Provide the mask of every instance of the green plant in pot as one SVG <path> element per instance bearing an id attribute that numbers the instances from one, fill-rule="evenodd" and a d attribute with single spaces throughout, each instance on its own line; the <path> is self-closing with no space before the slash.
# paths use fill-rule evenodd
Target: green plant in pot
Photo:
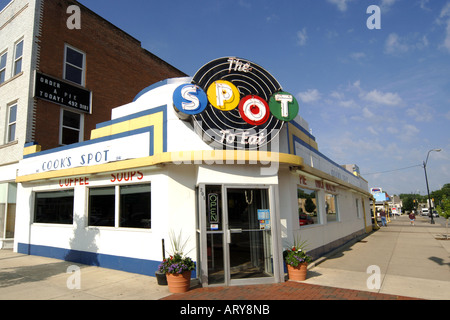
<path id="1" fill-rule="evenodd" d="M 170 236 L 171 239 L 172 251 L 169 257 L 164 259 L 157 269 L 161 273 L 165 273 L 170 292 L 175 293 L 185 292 L 189 290 L 191 274 L 192 270 L 195 270 L 195 263 L 184 251 L 187 244 L 188 240 L 182 241 L 181 232 L 177 237 L 172 230 Z"/>
<path id="2" fill-rule="evenodd" d="M 307 271 L 307 264 L 313 260 L 306 252 L 306 247 L 307 241 L 303 241 L 299 238 L 295 240 L 294 244 L 288 247 L 283 253 L 283 257 L 285 262 L 287 266 L 289 278 L 291 280 L 302 281 L 306 279 Z"/>

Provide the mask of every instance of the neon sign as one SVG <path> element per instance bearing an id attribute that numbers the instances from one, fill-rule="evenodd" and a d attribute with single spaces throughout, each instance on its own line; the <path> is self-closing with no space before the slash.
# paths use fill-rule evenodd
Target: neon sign
<path id="1" fill-rule="evenodd" d="M 225 57 L 210 62 L 197 71 L 191 83 L 181 85 L 174 91 L 173 98 L 174 108 L 181 119 L 192 121 L 195 127 L 201 129 L 203 139 L 209 143 L 232 148 L 247 149 L 258 148 L 270 142 L 278 133 L 284 123 L 292 120 L 297 116 L 299 108 L 298 103 L 293 95 L 282 90 L 281 86 L 271 74 L 255 63 L 242 59 Z"/>

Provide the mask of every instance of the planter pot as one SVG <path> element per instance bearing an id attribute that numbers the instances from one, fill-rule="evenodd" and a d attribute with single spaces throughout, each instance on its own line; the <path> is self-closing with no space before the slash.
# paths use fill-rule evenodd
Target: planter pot
<path id="1" fill-rule="evenodd" d="M 181 293 L 189 291 L 190 285 L 191 271 L 186 271 L 180 274 L 172 274 L 168 273 L 166 274 L 168 286 L 171 293 Z"/>
<path id="2" fill-rule="evenodd" d="M 307 272 L 307 263 L 301 263 L 296 267 L 288 265 L 287 265 L 289 280 L 299 281 L 303 281 L 306 280 Z"/>
<path id="3" fill-rule="evenodd" d="M 155 276 L 157 280 L 158 285 L 165 285 L 169 284 L 167 282 L 167 278 L 165 273 L 162 273 L 157 271 L 156 273 L 155 271 Z"/>

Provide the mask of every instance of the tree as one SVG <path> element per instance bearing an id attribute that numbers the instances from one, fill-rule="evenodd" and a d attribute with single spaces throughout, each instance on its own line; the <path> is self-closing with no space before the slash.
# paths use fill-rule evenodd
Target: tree
<path id="1" fill-rule="evenodd" d="M 312 200 L 311 197 L 308 196 L 306 199 L 305 204 L 305 208 L 306 212 L 312 213 L 316 208 L 316 206 Z"/>
<path id="2" fill-rule="evenodd" d="M 435 203 L 440 203 L 444 195 L 448 198 L 450 198 L 450 184 L 444 184 L 444 186 L 439 190 L 434 191 L 430 193 L 430 196 L 435 199 Z"/>
<path id="3" fill-rule="evenodd" d="M 402 209 L 405 211 L 410 211 L 412 212 L 414 208 L 414 202 L 412 197 L 407 197 L 403 199 Z"/>
<path id="4" fill-rule="evenodd" d="M 446 219 L 446 231 L 447 235 L 446 236 L 448 240 L 448 220 L 450 216 L 450 198 L 447 198 L 446 194 L 445 196 L 444 194 L 441 201 L 441 205 L 438 205 L 436 208 L 438 214 Z"/>

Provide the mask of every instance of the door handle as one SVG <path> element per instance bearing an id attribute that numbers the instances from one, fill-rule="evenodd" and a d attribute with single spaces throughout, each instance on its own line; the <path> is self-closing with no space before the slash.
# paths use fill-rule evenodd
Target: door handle
<path id="1" fill-rule="evenodd" d="M 231 242 L 231 233 L 242 233 L 242 229 L 228 229 L 227 232 L 227 243 L 230 244 Z"/>

